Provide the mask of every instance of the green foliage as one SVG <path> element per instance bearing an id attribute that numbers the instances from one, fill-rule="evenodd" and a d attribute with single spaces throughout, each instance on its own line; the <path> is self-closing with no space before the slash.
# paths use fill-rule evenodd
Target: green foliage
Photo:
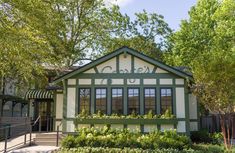
<path id="1" fill-rule="evenodd" d="M 193 149 L 203 153 L 221 153 L 226 152 L 225 148 L 223 146 L 208 144 L 195 144 L 197 145 L 193 145 L 192 148 Z"/>
<path id="2" fill-rule="evenodd" d="M 131 111 L 133 112 L 129 115 L 122 115 L 114 114 L 108 115 L 104 114 L 100 111 L 98 109 L 97 114 L 89 114 L 84 110 L 80 111 L 82 112 L 76 116 L 76 119 L 80 120 L 81 119 L 92 119 L 90 118 L 97 119 L 137 119 L 141 118 L 150 119 L 171 119 L 175 118 L 175 115 L 171 114 L 171 112 L 167 109 L 163 115 L 153 115 L 152 110 L 151 110 L 145 115 L 139 115 L 134 112 L 136 111 Z"/>
<path id="3" fill-rule="evenodd" d="M 165 113 L 163 115 L 162 114 L 160 118 L 167 119 L 175 118 L 175 117 L 171 112 L 169 109 L 166 109 Z"/>
<path id="4" fill-rule="evenodd" d="M 77 147 L 79 148 L 66 149 L 62 149 L 57 152 L 60 153 L 202 153 L 191 149 L 187 150 L 168 149 L 156 149 L 152 150 L 150 149 L 132 148 L 122 148 L 124 149 L 118 148 L 111 148 L 93 147 Z"/>
<path id="5" fill-rule="evenodd" d="M 181 150 L 190 148 L 190 140 L 187 136 L 183 135 L 178 135 L 176 131 L 164 131 L 166 132 L 155 131 L 148 134 L 143 134 L 139 132 L 135 131 L 131 131 L 128 129 L 118 130 L 106 127 L 99 129 L 93 128 L 87 129 L 89 128 L 82 128 L 77 130 L 78 134 L 75 136 L 69 136 L 62 140 L 62 147 L 65 148 L 83 147 L 87 146 L 92 147 L 96 147 L 123 148 L 128 147 L 131 148 L 154 149 L 171 148 Z M 66 141 L 71 141 L 70 143 Z"/>
<path id="6" fill-rule="evenodd" d="M 58 153 L 202 153 L 191 149 L 187 150 L 168 149 L 156 149 L 152 150 L 150 149 L 132 148 L 122 148 L 124 149 L 118 148 L 111 148 L 93 147 L 79 147 L 75 148 L 69 149 L 64 149 L 64 148 L 58 151 Z"/>
<path id="7" fill-rule="evenodd" d="M 218 144 L 222 144 L 223 140 L 223 136 L 222 133 L 210 133 L 205 129 L 203 129 L 199 131 L 195 131 L 191 132 L 191 136 L 190 137 L 193 142 L 200 143 L 205 143 Z"/>

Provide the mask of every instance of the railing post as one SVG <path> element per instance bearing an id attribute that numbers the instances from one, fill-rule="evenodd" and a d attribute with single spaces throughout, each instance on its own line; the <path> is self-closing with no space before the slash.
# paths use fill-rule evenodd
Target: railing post
<path id="1" fill-rule="evenodd" d="M 56 141 L 56 145 L 58 148 L 59 140 L 59 126 L 57 126 L 57 134 Z"/>
<path id="2" fill-rule="evenodd" d="M 49 130 L 49 120 L 48 115 L 46 118 L 47 122 L 46 120 L 47 124 L 47 133 Z"/>
<path id="3" fill-rule="evenodd" d="M 39 133 L 41 133 L 41 116 L 39 119 Z"/>
<path id="4" fill-rule="evenodd" d="M 30 139 L 29 137 L 30 141 L 29 139 L 29 144 L 31 147 L 32 134 L 32 126 L 34 126 L 30 124 Z"/>
<path id="5" fill-rule="evenodd" d="M 8 131 L 8 127 L 7 125 L 4 131 L 5 131 L 5 140 L 4 153 L 8 152 L 7 151 L 7 145 Z"/>

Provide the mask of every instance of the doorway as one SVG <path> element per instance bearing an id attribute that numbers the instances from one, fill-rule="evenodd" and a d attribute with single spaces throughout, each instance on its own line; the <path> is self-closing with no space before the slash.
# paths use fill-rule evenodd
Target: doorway
<path id="1" fill-rule="evenodd" d="M 41 131 L 48 132 L 53 130 L 53 100 L 49 99 L 47 100 L 43 100 L 39 99 L 41 100 L 35 100 L 35 117 L 33 118 L 37 119 L 40 115 L 40 118 L 37 124 L 34 128 L 35 131 Z"/>

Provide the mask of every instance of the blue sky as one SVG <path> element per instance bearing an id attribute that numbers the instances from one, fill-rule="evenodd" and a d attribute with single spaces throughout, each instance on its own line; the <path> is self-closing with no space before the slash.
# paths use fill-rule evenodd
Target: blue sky
<path id="1" fill-rule="evenodd" d="M 140 12 L 144 9 L 148 12 L 155 12 L 164 16 L 165 21 L 169 24 L 170 28 L 174 29 L 175 30 L 179 30 L 179 26 L 182 19 L 188 19 L 188 12 L 192 6 L 196 4 L 196 0 L 105 0 L 111 3 L 119 5 L 122 13 L 126 13 L 128 15 L 133 19 L 134 19 L 134 13 L 136 12 Z"/>

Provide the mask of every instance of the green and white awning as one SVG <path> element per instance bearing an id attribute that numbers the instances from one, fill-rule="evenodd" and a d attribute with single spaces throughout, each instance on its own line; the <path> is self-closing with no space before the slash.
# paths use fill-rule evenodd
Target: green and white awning
<path id="1" fill-rule="evenodd" d="M 53 93 L 49 91 L 43 90 L 28 90 L 25 95 L 25 99 L 53 99 Z"/>

